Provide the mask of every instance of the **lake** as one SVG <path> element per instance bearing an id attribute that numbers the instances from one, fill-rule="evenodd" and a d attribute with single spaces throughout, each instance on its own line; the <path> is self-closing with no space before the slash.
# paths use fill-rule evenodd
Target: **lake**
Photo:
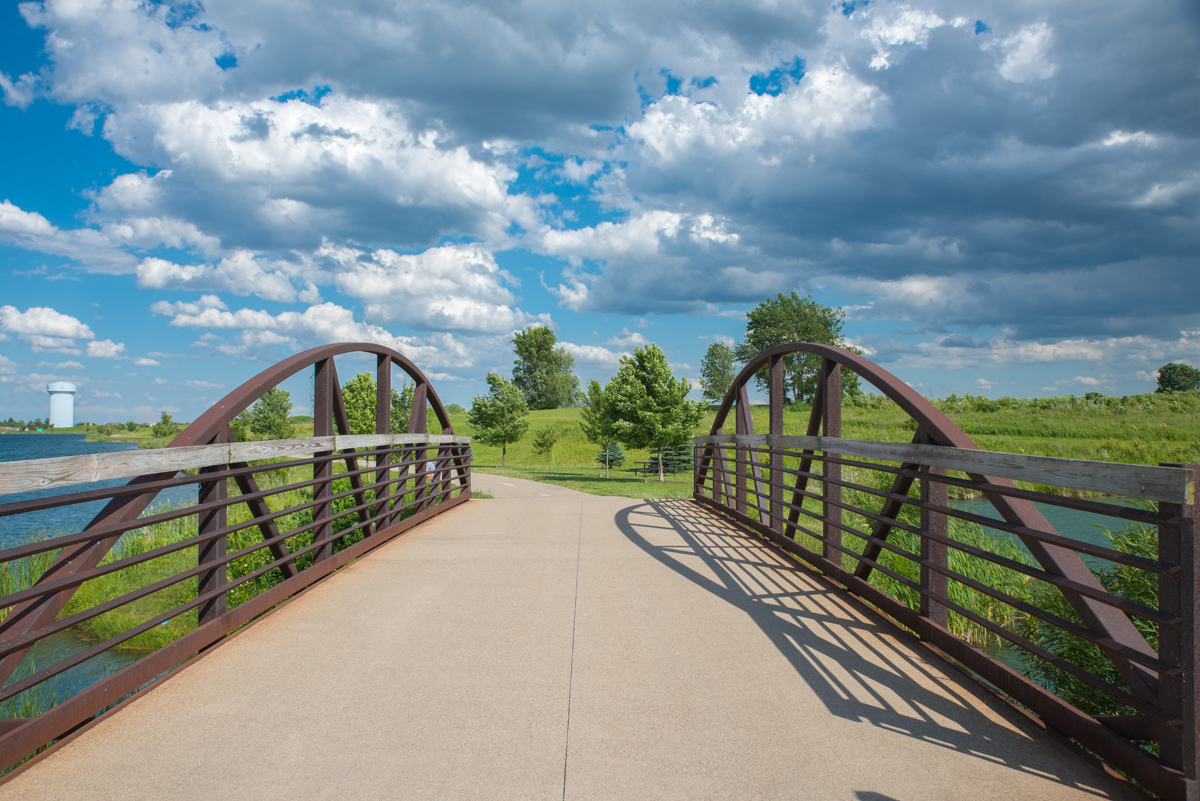
<path id="1" fill-rule="evenodd" d="M 49 509 L 8 517 L 0 517 L 0 550 L 20 545 L 42 536 L 57 536 L 81 531 L 108 502 L 101 500 L 87 503 Z M 108 442 L 87 442 L 84 434 L 7 434 L 0 436 L 0 461 L 7 462 L 134 450 L 136 443 Z M 46 684 L 52 692 L 63 695 L 72 695 L 135 661 L 139 655 L 125 652 L 108 651 L 49 680 Z M 18 675 L 29 675 L 32 667 L 43 668 L 90 647 L 67 631 L 39 640 L 18 670 Z M 0 497 L 0 504 L 123 485 L 128 480 L 111 480 L 10 495 Z M 164 491 L 156 498 L 148 512 L 170 505 L 195 504 L 197 495 L 196 485 L 189 485 Z"/>

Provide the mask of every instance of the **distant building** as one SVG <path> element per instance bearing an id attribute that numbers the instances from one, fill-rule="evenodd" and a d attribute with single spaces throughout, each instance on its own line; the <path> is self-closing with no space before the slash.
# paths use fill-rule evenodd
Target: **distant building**
<path id="1" fill-rule="evenodd" d="M 54 382 L 47 385 L 47 390 L 50 395 L 50 406 L 49 425 L 53 427 L 65 428 L 74 426 L 73 411 L 73 397 L 77 389 L 75 384 L 67 382 Z"/>

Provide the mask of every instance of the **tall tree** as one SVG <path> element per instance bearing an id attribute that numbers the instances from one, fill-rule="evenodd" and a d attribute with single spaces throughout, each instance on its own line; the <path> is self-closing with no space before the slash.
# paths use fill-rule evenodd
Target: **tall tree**
<path id="1" fill-rule="evenodd" d="M 1161 393 L 1192 390 L 1200 390 L 1200 370 L 1185 364 L 1175 363 L 1170 363 L 1162 366 L 1158 372 L 1158 386 L 1155 393 Z"/>
<path id="2" fill-rule="evenodd" d="M 712 404 L 721 401 L 736 377 L 734 349 L 722 342 L 715 342 L 709 345 L 700 367 L 700 381 L 703 397 Z"/>
<path id="3" fill-rule="evenodd" d="M 622 358 L 618 372 L 605 389 L 604 393 L 616 438 L 628 447 L 657 449 L 659 481 L 663 481 L 662 447 L 688 442 L 704 415 L 706 404 L 687 400 L 687 396 L 691 390 L 691 383 L 687 378 L 676 379 L 663 352 L 654 343 L 641 348 L 636 348 L 632 356 Z"/>
<path id="4" fill-rule="evenodd" d="M 347 414 L 351 435 L 376 434 L 376 403 L 377 385 L 375 377 L 369 372 L 361 372 L 342 386 L 342 395 Z M 407 431 L 415 389 L 415 384 L 403 381 L 399 392 L 393 385 L 390 397 L 390 433 L 402 433 Z"/>
<path id="5" fill-rule="evenodd" d="M 590 380 L 582 400 L 581 427 L 585 436 L 589 441 L 602 446 L 605 457 L 605 477 L 609 478 L 609 457 L 612 452 L 612 445 L 617 439 L 605 391 L 597 381 Z"/>
<path id="6" fill-rule="evenodd" d="M 816 301 L 809 295 L 803 298 L 794 292 L 765 300 L 747 314 L 747 327 L 744 341 L 737 346 L 736 357 L 744 364 L 766 349 L 786 343 L 803 342 L 831 345 L 859 352 L 846 345 L 842 331 L 845 315 L 844 309 L 828 307 Z M 816 392 L 822 357 L 812 354 L 793 353 L 784 357 L 784 393 L 794 402 L 811 402 Z M 852 396 L 860 393 L 857 375 L 850 371 L 842 371 L 842 394 Z M 769 389 L 769 371 L 765 365 L 755 376 L 759 389 Z"/>
<path id="7" fill-rule="evenodd" d="M 292 408 L 290 393 L 278 387 L 272 387 L 259 398 L 250 410 L 250 427 L 254 434 L 262 439 L 270 440 L 291 438 L 295 432 L 289 421 Z"/>
<path id="8" fill-rule="evenodd" d="M 579 381 L 574 372 L 574 358 L 561 346 L 556 347 L 557 339 L 553 330 L 543 326 L 531 326 L 515 333 L 512 342 L 517 358 L 514 362 L 513 383 L 521 392 L 530 409 L 539 410 L 556 408 L 577 404 L 579 396 Z"/>
<path id="9" fill-rule="evenodd" d="M 502 447 L 502 466 L 506 466 L 506 454 L 507 444 L 519 441 L 527 431 L 529 423 L 522 418 L 530 411 L 519 389 L 511 382 L 494 373 L 488 373 L 486 377 L 490 390 L 488 396 L 475 396 L 466 422 L 475 429 L 475 437 L 485 444 Z"/>

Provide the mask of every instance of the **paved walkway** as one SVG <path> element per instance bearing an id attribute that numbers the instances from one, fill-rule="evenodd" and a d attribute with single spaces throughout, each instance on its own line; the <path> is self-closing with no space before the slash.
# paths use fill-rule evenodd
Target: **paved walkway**
<path id="1" fill-rule="evenodd" d="M 5 799 L 845 799 L 852 801 L 1124 797 L 1104 776 L 953 671 L 768 549 L 690 502 L 603 498 L 517 479 L 476 475 L 475 487 L 497 495 L 450 511 L 347 567 L 0 787 Z"/>

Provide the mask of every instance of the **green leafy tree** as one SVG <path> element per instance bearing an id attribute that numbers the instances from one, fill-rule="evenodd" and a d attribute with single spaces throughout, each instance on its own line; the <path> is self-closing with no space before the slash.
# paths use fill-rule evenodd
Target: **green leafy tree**
<path id="1" fill-rule="evenodd" d="M 155 423 L 152 429 L 152 434 L 154 438 L 161 439 L 173 438 L 177 432 L 178 427 L 173 421 L 172 416 L 165 411 L 163 411 L 159 422 Z"/>
<path id="2" fill-rule="evenodd" d="M 602 455 L 608 454 L 616 441 L 616 433 L 610 407 L 604 390 L 596 380 L 590 380 L 587 386 L 587 390 L 582 399 L 581 420 L 582 431 L 588 440 L 603 447 Z M 605 459 L 605 478 L 609 477 L 609 462 Z M 625 456 L 622 451 L 622 463 Z"/>
<path id="3" fill-rule="evenodd" d="M 736 378 L 735 355 L 734 349 L 722 342 L 715 342 L 710 344 L 702 360 L 700 370 L 700 381 L 703 397 L 711 403 L 720 402 Z"/>
<path id="4" fill-rule="evenodd" d="M 1194 390 L 1200 390 L 1200 371 L 1186 364 L 1170 363 L 1162 366 L 1158 372 L 1158 386 L 1155 392 L 1160 393 Z"/>
<path id="5" fill-rule="evenodd" d="M 622 357 L 618 372 L 603 391 L 616 439 L 628 447 L 658 449 L 659 481 L 663 481 L 662 447 L 681 444 L 692 437 L 706 410 L 706 404 L 687 400 L 692 384 L 687 378 L 675 379 L 664 352 L 653 343 L 642 348 L 636 348 L 632 356 Z"/>
<path id="6" fill-rule="evenodd" d="M 287 439 L 294 435 L 294 429 L 289 421 L 292 405 L 290 393 L 278 387 L 272 387 L 258 399 L 250 410 L 250 428 L 256 436 L 264 440 Z"/>
<path id="7" fill-rule="evenodd" d="M 575 405 L 579 399 L 579 381 L 574 372 L 574 358 L 561 346 L 556 347 L 557 339 L 553 330 L 543 326 L 532 326 L 514 334 L 512 341 L 517 358 L 514 362 L 513 383 L 521 392 L 530 409 L 539 410 Z"/>
<path id="8" fill-rule="evenodd" d="M 230 423 L 230 429 L 235 441 L 242 442 L 249 441 L 251 437 L 251 424 L 250 409 L 245 409 L 234 418 Z"/>
<path id="9" fill-rule="evenodd" d="M 548 467 L 552 470 L 552 455 L 553 449 L 562 436 L 559 431 L 549 426 L 538 428 L 534 433 L 531 442 L 534 453 L 541 455 L 546 455 L 548 459 Z"/>
<path id="10" fill-rule="evenodd" d="M 465 414 L 466 409 L 457 403 L 450 403 L 445 407 L 448 414 L 453 415 Z"/>
<path id="11" fill-rule="evenodd" d="M 766 349 L 787 343 L 804 342 L 837 346 L 858 352 L 846 345 L 842 330 L 845 314 L 843 309 L 824 306 L 809 296 L 802 298 L 794 292 L 765 300 L 747 314 L 747 327 L 744 341 L 738 345 L 735 352 L 738 360 L 744 364 Z M 790 395 L 791 402 L 811 402 L 817 390 L 821 359 L 818 355 L 794 353 L 784 357 L 784 385 L 785 403 Z M 861 392 L 857 375 L 845 369 L 841 374 L 843 395 L 856 396 Z M 769 390 L 769 370 L 765 365 L 755 376 L 760 389 Z"/>
<path id="12" fill-rule="evenodd" d="M 361 372 L 342 386 L 342 396 L 346 411 L 351 435 L 376 434 L 376 403 L 377 385 L 375 377 L 369 372 Z M 390 433 L 402 433 L 407 431 L 416 386 L 404 380 L 399 391 L 393 385 L 391 389 L 390 404 Z"/>
<path id="13" fill-rule="evenodd" d="M 506 445 L 519 441 L 528 430 L 529 424 L 524 418 L 529 409 L 520 390 L 511 382 L 494 373 L 488 373 L 486 377 L 490 390 L 487 395 L 474 397 L 467 421 L 475 429 L 475 437 L 485 444 L 502 447 L 502 466 L 506 466 Z"/>
<path id="14" fill-rule="evenodd" d="M 133 421 L 125 422 L 125 427 L 128 432 L 136 432 L 139 428 L 139 424 Z"/>

